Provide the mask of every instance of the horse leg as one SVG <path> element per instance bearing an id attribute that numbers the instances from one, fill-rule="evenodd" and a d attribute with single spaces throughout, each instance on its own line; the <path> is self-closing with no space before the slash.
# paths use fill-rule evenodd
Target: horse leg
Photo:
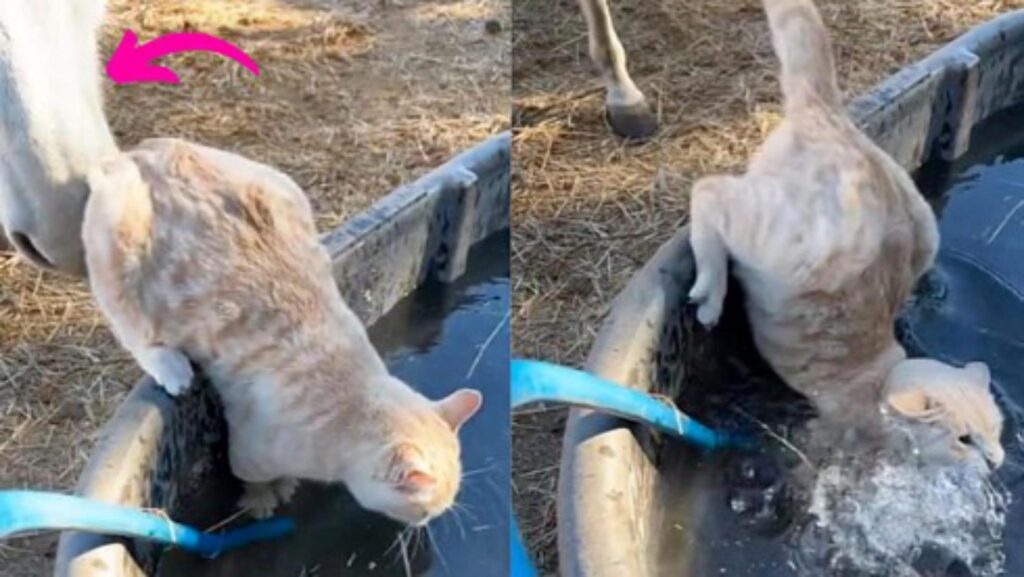
<path id="1" fill-rule="evenodd" d="M 629 75 L 626 65 L 626 55 L 613 24 L 606 0 L 578 0 L 588 24 L 589 48 L 591 59 L 600 71 L 607 90 L 606 101 L 606 111 L 609 122 L 614 132 L 620 136 L 627 138 L 642 139 L 650 136 L 657 130 L 657 120 L 646 101 L 644 95 L 636 86 Z"/>

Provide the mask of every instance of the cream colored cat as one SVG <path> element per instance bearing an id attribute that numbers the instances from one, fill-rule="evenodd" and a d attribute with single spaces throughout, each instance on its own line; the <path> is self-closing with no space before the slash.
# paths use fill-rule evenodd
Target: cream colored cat
<path id="1" fill-rule="evenodd" d="M 712 326 L 723 311 L 729 260 L 744 290 L 755 341 L 762 355 L 789 385 L 809 397 L 825 420 L 843 424 L 877 417 L 886 378 L 895 367 L 900 371 L 900 398 L 910 389 L 927 402 L 941 407 L 949 419 L 941 421 L 953 434 L 944 450 L 955 456 L 968 449 L 1001 464 L 1003 452 L 999 445 L 1001 416 L 991 397 L 987 373 L 974 364 L 966 371 L 932 361 L 926 368 L 907 357 L 894 335 L 895 317 L 921 275 L 931 266 L 939 244 L 935 217 L 904 170 L 857 129 L 844 110 L 836 81 L 830 45 L 823 23 L 811 0 L 764 0 L 780 65 L 786 115 L 741 176 L 718 176 L 702 179 L 693 187 L 691 205 L 691 239 L 698 275 L 689 297 L 698 304 L 698 320 Z M 901 411 L 909 419 L 933 418 L 910 411 Z M 955 396 L 951 391 L 971 391 L 970 395 Z M 920 371 L 921 378 L 905 378 Z"/>
<path id="2" fill-rule="evenodd" d="M 278 503 L 289 501 L 297 479 L 344 483 L 363 506 L 410 524 L 422 525 L 452 505 L 462 480 L 458 429 L 478 410 L 483 397 L 476 391 L 464 389 L 434 403 L 389 374 L 357 317 L 344 303 L 332 277 L 328 254 L 318 241 L 310 206 L 303 192 L 286 175 L 235 155 L 171 139 L 146 140 L 138 149 L 110 161 L 90 176 L 91 196 L 86 207 L 83 234 L 91 286 L 116 335 L 144 369 L 173 396 L 188 388 L 193 375 L 190 360 L 204 368 L 222 398 L 229 427 L 229 454 L 232 471 L 247 484 L 241 503 L 259 516 L 269 515 Z"/>
<path id="3" fill-rule="evenodd" d="M 999 443 L 1004 419 L 990 392 L 990 373 L 985 363 L 970 363 L 958 371 L 942 363 L 927 359 L 911 359 L 900 363 L 887 375 L 884 394 L 886 411 L 903 417 L 910 421 L 918 452 L 926 462 L 940 462 L 951 457 L 958 461 L 974 461 L 979 465 L 999 466 L 1005 460 L 1005 452 Z"/>

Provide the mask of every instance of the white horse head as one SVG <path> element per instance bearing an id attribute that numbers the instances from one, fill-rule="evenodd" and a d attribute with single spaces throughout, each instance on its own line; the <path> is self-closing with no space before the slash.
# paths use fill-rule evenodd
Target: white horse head
<path id="1" fill-rule="evenodd" d="M 80 231 L 84 206 L 88 193 L 85 176 L 103 158 L 116 152 L 116 145 L 102 110 L 97 31 L 103 17 L 105 0 L 0 0 L 0 226 L 20 253 L 37 265 L 77 274 L 85 271 Z"/>

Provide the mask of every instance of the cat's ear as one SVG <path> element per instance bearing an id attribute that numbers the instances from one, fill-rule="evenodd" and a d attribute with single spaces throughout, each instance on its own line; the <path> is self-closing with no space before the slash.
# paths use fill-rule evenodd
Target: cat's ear
<path id="1" fill-rule="evenodd" d="M 911 389 L 891 393 L 886 398 L 887 404 L 904 417 L 925 422 L 934 422 L 943 414 L 944 410 L 942 406 L 934 402 L 924 391 Z"/>
<path id="2" fill-rule="evenodd" d="M 419 449 L 410 443 L 404 443 L 394 447 L 390 462 L 389 477 L 399 491 L 412 494 L 431 488 L 436 484 L 437 480 L 432 474 L 425 470 L 423 462 L 423 456 Z"/>
<path id="3" fill-rule="evenodd" d="M 436 407 L 439 414 L 449 425 L 453 431 L 457 432 L 465 422 L 469 420 L 481 407 L 483 398 L 481 392 L 471 389 L 461 389 L 441 400 L 436 402 Z"/>
<path id="4" fill-rule="evenodd" d="M 972 362 L 965 365 L 964 370 L 970 377 L 972 383 L 988 391 L 991 381 L 991 374 L 987 364 L 980 362 Z"/>

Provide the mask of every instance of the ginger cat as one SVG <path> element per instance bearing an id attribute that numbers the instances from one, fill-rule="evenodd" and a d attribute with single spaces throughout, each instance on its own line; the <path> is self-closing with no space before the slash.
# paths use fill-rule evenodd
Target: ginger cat
<path id="1" fill-rule="evenodd" d="M 300 188 L 284 174 L 235 155 L 171 139 L 155 139 L 103 165 L 90 176 L 91 195 L 86 208 L 83 230 L 91 288 L 116 335 L 148 374 L 174 396 L 188 388 L 193 376 L 191 360 L 203 368 L 221 397 L 229 427 L 229 454 L 232 471 L 247 484 L 240 505 L 263 517 L 291 497 L 298 479 L 345 483 L 361 505 L 409 524 L 422 525 L 452 506 L 462 480 L 458 429 L 479 409 L 483 397 L 476 391 L 463 389 L 438 402 L 431 401 L 391 375 L 370 342 L 362 324 L 344 302 L 333 279 L 328 254 L 318 241 L 310 205 Z"/>
<path id="2" fill-rule="evenodd" d="M 906 172 L 856 127 L 844 110 L 837 84 L 829 38 L 820 16 L 811 0 L 764 0 L 776 52 L 780 60 L 785 117 L 749 164 L 745 175 L 705 177 L 693 186 L 691 205 L 691 239 L 698 275 L 689 297 L 698 304 L 698 320 L 713 326 L 722 312 L 730 260 L 745 293 L 747 311 L 759 351 L 788 385 L 810 398 L 824 421 L 846 425 L 877 417 L 883 395 L 902 417 L 946 430 L 941 453 L 958 460 L 970 455 L 987 460 L 994 469 L 1002 462 L 1003 452 L 999 444 L 1002 418 L 990 392 L 987 367 L 979 363 L 960 369 L 933 361 L 925 366 L 909 360 L 894 334 L 896 316 L 922 274 L 932 266 L 939 242 L 936 219 Z M 897 370 L 899 386 L 884 392 L 886 378 Z M 911 388 L 917 398 L 912 405 L 903 401 Z M 922 403 L 937 411 L 914 411 Z M 950 391 L 969 391 L 971 395 L 952 395 Z M 929 441 L 935 459 L 940 451 Z"/>

